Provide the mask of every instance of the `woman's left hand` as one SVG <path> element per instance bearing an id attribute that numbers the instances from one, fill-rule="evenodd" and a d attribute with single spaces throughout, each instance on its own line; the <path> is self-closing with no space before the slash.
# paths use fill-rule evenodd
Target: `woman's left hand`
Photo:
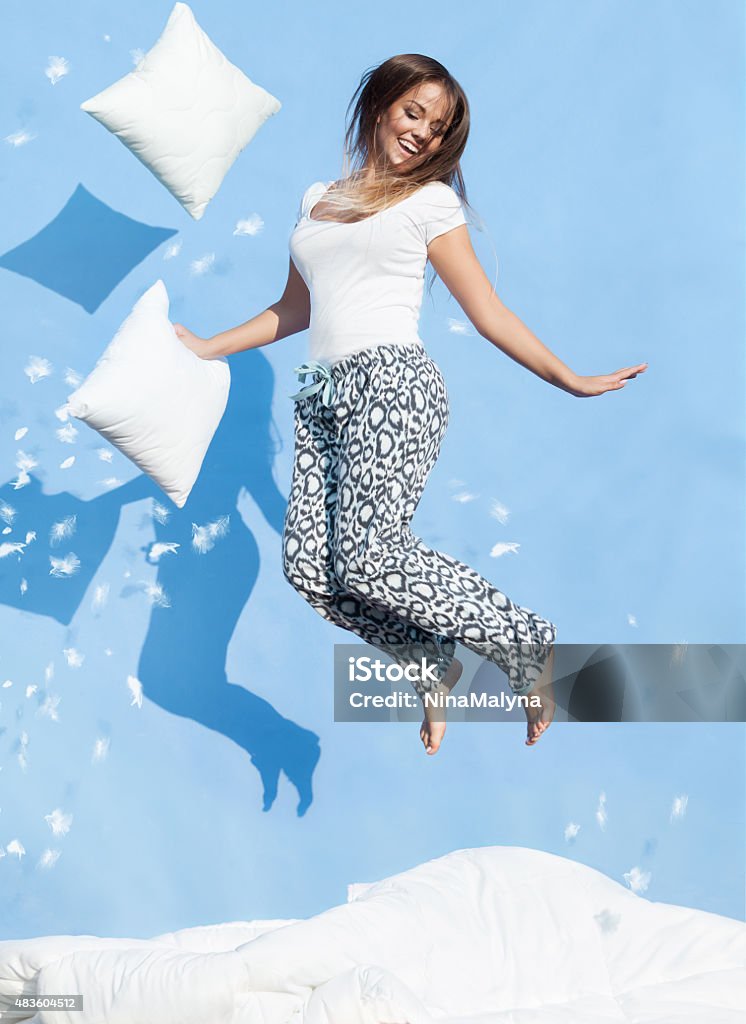
<path id="1" fill-rule="evenodd" d="M 578 397 L 588 397 L 600 395 L 609 391 L 618 390 L 624 387 L 627 380 L 635 377 L 647 369 L 648 363 L 643 363 L 635 366 L 622 368 L 610 374 L 593 376 L 576 376 L 573 381 L 566 389 L 572 395 Z"/>

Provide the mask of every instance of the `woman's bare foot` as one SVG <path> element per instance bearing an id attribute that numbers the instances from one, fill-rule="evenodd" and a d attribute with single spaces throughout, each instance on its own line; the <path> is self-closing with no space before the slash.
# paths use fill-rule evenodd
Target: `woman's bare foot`
<path id="1" fill-rule="evenodd" d="M 553 720 L 556 705 L 554 699 L 552 683 L 553 677 L 554 655 L 554 648 L 553 646 L 543 672 L 534 688 L 528 695 L 531 700 L 537 698 L 541 702 L 539 707 L 524 706 L 527 719 L 527 738 L 525 742 L 528 746 L 534 745 Z"/>
<path id="2" fill-rule="evenodd" d="M 446 730 L 445 708 L 426 706 L 424 710 L 424 717 L 420 732 L 421 739 L 428 755 L 435 754 L 439 748 Z M 439 690 L 433 690 L 434 694 L 440 692 L 444 697 L 454 688 L 462 673 L 463 665 L 458 659 L 454 658 L 446 674 L 441 682 Z"/>

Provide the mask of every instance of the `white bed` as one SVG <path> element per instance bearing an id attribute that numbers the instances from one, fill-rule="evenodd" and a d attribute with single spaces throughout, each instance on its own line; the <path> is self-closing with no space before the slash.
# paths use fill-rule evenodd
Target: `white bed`
<path id="1" fill-rule="evenodd" d="M 303 921 L 236 922 L 179 931 L 144 940 L 59 936 L 0 942 L 0 995 L 84 993 L 84 1011 L 38 1011 L 34 1024 L 437 1024 L 743 1024 L 746 1004 L 746 924 L 698 910 L 648 901 L 598 872 L 579 863 L 539 851 L 513 847 L 490 847 L 458 851 L 367 887 L 355 886 L 353 900 Z"/>

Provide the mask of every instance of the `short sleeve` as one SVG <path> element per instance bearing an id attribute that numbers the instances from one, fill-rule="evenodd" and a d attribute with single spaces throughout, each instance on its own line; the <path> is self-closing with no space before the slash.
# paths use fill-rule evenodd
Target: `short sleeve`
<path id="1" fill-rule="evenodd" d="M 312 186 L 309 186 L 305 191 L 301 197 L 297 208 L 294 227 L 296 228 L 305 215 L 308 196 Z"/>
<path id="2" fill-rule="evenodd" d="M 461 225 L 467 223 L 460 198 L 452 187 L 443 182 L 434 182 L 422 187 L 422 203 L 420 211 L 420 228 L 425 246 L 428 246 L 433 239 Z"/>
<path id="3" fill-rule="evenodd" d="M 320 197 L 327 188 L 327 183 L 318 181 L 308 186 L 302 196 L 298 207 L 294 226 L 296 227 L 303 218 L 308 214 L 310 209 L 315 205 L 315 199 Z"/>
<path id="4" fill-rule="evenodd" d="M 309 196 L 313 187 L 312 185 L 307 187 L 300 199 L 296 213 L 294 228 L 298 226 L 298 225 L 305 215 L 307 211 L 307 205 Z"/>
<path id="5" fill-rule="evenodd" d="M 297 227 L 304 214 L 304 204 L 305 194 L 300 200 L 296 213 L 295 218 L 294 224 L 294 228 Z"/>

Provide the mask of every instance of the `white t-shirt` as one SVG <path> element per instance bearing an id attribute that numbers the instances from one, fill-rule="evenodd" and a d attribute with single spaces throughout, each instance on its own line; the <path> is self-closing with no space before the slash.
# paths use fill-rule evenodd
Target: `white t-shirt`
<path id="1" fill-rule="evenodd" d="M 457 193 L 443 181 L 431 181 L 403 200 L 374 215 L 353 223 L 312 219 L 309 214 L 333 182 L 315 182 L 304 192 L 289 243 L 291 257 L 309 289 L 311 300 L 309 357 L 328 365 L 364 349 L 383 344 L 424 344 L 417 333 L 429 242 L 441 234 L 467 222 Z"/>

